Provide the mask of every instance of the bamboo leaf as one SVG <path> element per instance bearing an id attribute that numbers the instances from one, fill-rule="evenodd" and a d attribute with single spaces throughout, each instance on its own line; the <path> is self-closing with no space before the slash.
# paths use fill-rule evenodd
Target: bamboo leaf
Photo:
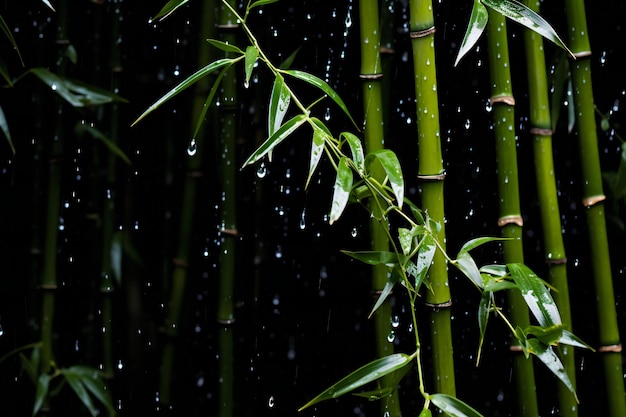
<path id="1" fill-rule="evenodd" d="M 220 59 L 211 63 L 197 71 L 193 74 L 184 80 L 163 96 L 153 104 L 134 121 L 131 126 L 135 125 L 145 117 L 163 104 L 183 91 L 203 77 L 227 65 L 231 65 L 242 58 L 241 57 L 232 59 L 228 58 Z"/>
<path id="2" fill-rule="evenodd" d="M 119 157 L 128 165 L 132 165 L 131 161 L 121 149 L 117 145 L 114 141 L 113 141 L 106 135 L 99 130 L 92 126 L 82 123 L 77 123 L 75 127 L 75 132 L 77 135 L 88 134 L 102 142 L 111 152 Z"/>
<path id="3" fill-rule="evenodd" d="M 564 344 L 576 347 L 588 349 L 592 351 L 596 351 L 591 346 L 587 344 L 579 338 L 564 328 L 560 339 L 558 340 L 559 344 Z"/>
<path id="4" fill-rule="evenodd" d="M 549 23 L 542 17 L 527 6 L 515 0 L 480 0 L 487 6 L 507 17 L 537 33 L 552 42 L 566 51 L 571 57 L 575 58 L 573 54 L 561 39 Z"/>
<path id="5" fill-rule="evenodd" d="M 44 402 L 48 394 L 49 388 L 49 384 L 51 377 L 47 374 L 44 373 L 39 376 L 37 380 L 36 390 L 32 416 L 35 417 L 43 405 Z"/>
<path id="6" fill-rule="evenodd" d="M 547 345 L 555 345 L 562 337 L 564 325 L 560 324 L 544 328 L 539 326 L 527 326 L 524 330 L 525 334 L 530 334 L 534 336 L 544 344 Z"/>
<path id="7" fill-rule="evenodd" d="M 300 408 L 298 411 L 300 411 L 322 401 L 333 399 L 350 392 L 366 384 L 398 370 L 411 363 L 411 356 L 401 353 L 397 353 L 381 358 L 377 359 L 363 366 L 342 379 L 338 382 L 327 389 Z"/>
<path id="8" fill-rule="evenodd" d="M 12 32 L 9 28 L 2 16 L 0 14 L 0 29 L 4 34 L 7 38 L 16 52 L 19 58 L 21 65 L 24 66 L 24 62 L 16 42 L 12 34 Z"/>
<path id="9" fill-rule="evenodd" d="M 298 114 L 284 124 L 272 135 L 254 151 L 252 155 L 244 162 L 243 167 L 254 163 L 263 157 L 275 147 L 288 137 L 296 130 L 307 120 L 307 116 L 303 114 Z"/>
<path id="10" fill-rule="evenodd" d="M 285 84 L 283 75 L 278 74 L 275 79 L 273 85 L 270 98 L 270 103 L 268 113 L 268 132 L 271 137 L 281 125 L 290 105 L 291 96 L 289 90 Z"/>
<path id="11" fill-rule="evenodd" d="M 329 224 L 333 224 L 342 214 L 348 202 L 353 183 L 353 174 L 348 164 L 348 158 L 343 156 L 340 160 L 337 168 L 337 172 L 331 206 Z"/>
<path id="12" fill-rule="evenodd" d="M 311 153 L 309 165 L 309 170 L 305 186 L 307 188 L 323 154 L 325 143 L 325 137 L 326 133 L 322 130 L 314 127 L 313 131 L 313 135 L 311 147 Z"/>
<path id="13" fill-rule="evenodd" d="M 480 237 L 469 240 L 464 244 L 458 252 L 467 252 L 486 243 L 489 243 L 495 241 L 506 240 L 506 238 L 490 237 Z"/>
<path id="14" fill-rule="evenodd" d="M 365 161 L 363 148 L 361 140 L 355 135 L 349 132 L 344 132 L 340 134 L 340 138 L 345 138 L 350 148 L 352 156 L 352 160 L 358 172 L 362 174 L 365 170 Z"/>
<path id="15" fill-rule="evenodd" d="M 404 201 L 404 183 L 402 170 L 398 159 L 394 152 L 388 149 L 382 149 L 372 152 L 367 155 L 365 162 L 366 167 L 368 167 L 374 159 L 378 160 L 381 164 L 388 178 L 396 198 L 398 207 L 401 208 Z"/>
<path id="16" fill-rule="evenodd" d="M 561 361 L 553 348 L 544 344 L 538 339 L 530 338 L 532 339 L 527 339 L 527 349 L 533 354 L 538 357 L 541 362 L 570 390 L 578 402 L 574 387 L 573 386 Z"/>
<path id="17" fill-rule="evenodd" d="M 430 401 L 445 413 L 446 413 L 452 417 L 483 417 L 480 413 L 462 401 L 455 397 L 445 394 L 437 393 L 429 396 Z"/>
<path id="18" fill-rule="evenodd" d="M 418 252 L 415 272 L 413 273 L 415 278 L 415 288 L 417 292 L 425 279 L 432 263 L 436 250 L 436 244 L 432 235 L 425 235 L 420 242 Z"/>
<path id="19" fill-rule="evenodd" d="M 221 41 L 214 39 L 207 39 L 207 42 L 218 49 L 219 49 L 224 52 L 229 53 L 235 53 L 241 55 L 245 55 L 245 54 L 241 49 L 234 45 Z"/>
<path id="20" fill-rule="evenodd" d="M 88 391 L 83 383 L 82 378 L 78 372 L 71 368 L 63 369 L 62 368 L 61 372 L 67 382 L 77 396 L 88 410 L 93 417 L 96 417 L 98 413 L 98 410 L 94 404 L 90 396 Z"/>
<path id="21" fill-rule="evenodd" d="M 430 409 L 422 409 L 418 417 L 432 417 L 432 411 L 431 413 Z"/>
<path id="22" fill-rule="evenodd" d="M 193 135 L 193 140 L 197 139 L 201 127 L 204 122 L 208 111 L 211 105 L 220 85 L 221 81 L 228 70 L 232 65 L 232 63 L 222 68 L 220 72 L 216 78 L 211 88 L 196 122 L 196 124 Z"/>
<path id="23" fill-rule="evenodd" d="M 77 375 L 79 379 L 88 391 L 105 406 L 110 416 L 115 415 L 115 410 L 109 393 L 106 389 L 104 382 L 99 373 L 95 368 L 80 365 L 76 365 L 64 370 L 65 374 L 69 372 Z"/>
<path id="24" fill-rule="evenodd" d="M 486 274 L 488 274 L 492 276 L 502 278 L 508 275 L 508 270 L 506 266 L 504 265 L 494 264 L 490 264 L 492 265 L 485 265 L 480 268 L 480 272 Z"/>
<path id="25" fill-rule="evenodd" d="M 409 255 L 412 249 L 413 243 L 413 239 L 414 237 L 410 229 L 404 228 L 398 228 L 398 237 L 400 245 L 404 254 L 405 255 Z"/>
<path id="26" fill-rule="evenodd" d="M 8 124 L 3 110 L 1 106 L 0 108 L 0 128 L 2 131 L 10 147 L 13 154 L 14 156 L 15 154 L 15 149 L 11 136 Z"/>
<path id="27" fill-rule="evenodd" d="M 458 54 L 454 65 L 456 66 L 459 62 L 473 47 L 477 43 L 485 29 L 488 21 L 488 12 L 484 5 L 481 2 L 481 0 L 474 0 L 473 6 L 468 27 L 465 34 Z"/>
<path id="28" fill-rule="evenodd" d="M 288 56 L 284 61 L 280 63 L 279 68 L 285 70 L 283 69 L 288 69 L 292 64 L 301 48 L 298 48 Z"/>
<path id="29" fill-rule="evenodd" d="M 13 80 L 12 80 L 7 68 L 6 64 L 2 58 L 0 56 L 0 76 L 7 82 L 8 86 L 13 87 Z"/>
<path id="30" fill-rule="evenodd" d="M 399 263 L 398 255 L 396 253 L 387 251 L 359 251 L 355 252 L 353 251 L 342 250 L 342 254 L 343 253 L 369 265 L 385 265 L 389 267 L 393 267 Z"/>
<path id="31" fill-rule="evenodd" d="M 478 365 L 480 359 L 488 322 L 489 316 L 491 309 L 492 292 L 487 291 L 483 291 L 479 305 L 478 314 L 478 320 L 480 336 L 476 364 Z"/>
<path id="32" fill-rule="evenodd" d="M 542 327 L 549 327 L 561 324 L 561 319 L 556 304 L 550 294 L 543 281 L 535 275 L 533 271 L 525 265 L 517 263 L 506 264 L 513 279 L 520 290 L 525 301 L 533 315 Z"/>
<path id="33" fill-rule="evenodd" d="M 53 11 L 55 11 L 55 10 L 51 3 L 47 0 L 42 0 L 43 3 L 47 6 Z"/>
<path id="34" fill-rule="evenodd" d="M 392 292 L 394 285 L 395 287 L 395 282 L 391 281 L 387 281 L 384 286 L 379 295 L 373 307 L 368 316 L 368 318 L 371 318 L 374 313 L 384 302 Z"/>
<path id="35" fill-rule="evenodd" d="M 188 2 L 190 0 L 169 0 L 163 7 L 151 20 L 152 21 L 159 19 L 159 20 L 163 20 L 173 13 L 177 9 Z"/>
<path id="36" fill-rule="evenodd" d="M 248 7 L 248 10 L 251 10 L 252 8 L 260 6 L 274 3 L 280 0 L 257 0 Z"/>
<path id="37" fill-rule="evenodd" d="M 387 378 L 380 380 L 376 383 L 381 385 L 378 389 L 364 392 L 360 393 L 354 393 L 355 396 L 367 398 L 371 400 L 379 400 L 391 394 L 398 389 L 398 384 L 410 370 L 412 368 L 409 366 L 405 366 L 394 372 L 390 374 Z"/>
<path id="38" fill-rule="evenodd" d="M 306 72 L 295 70 L 283 70 L 283 72 L 295 78 L 299 79 L 308 83 L 316 87 L 322 91 L 336 103 L 344 112 L 355 126 L 357 126 L 349 111 L 347 107 L 339 95 L 323 80 L 313 75 Z"/>
<path id="39" fill-rule="evenodd" d="M 249 85 L 250 79 L 259 54 L 259 49 L 254 46 L 249 46 L 246 48 L 245 59 L 245 86 Z"/>
<path id="40" fill-rule="evenodd" d="M 468 251 L 461 251 L 456 258 L 452 263 L 467 277 L 479 288 L 483 289 L 484 287 L 483 279 L 479 270 L 474 260 L 471 256 Z"/>
<path id="41" fill-rule="evenodd" d="M 44 68 L 33 68 L 28 71 L 36 76 L 53 90 L 57 94 L 74 107 L 81 107 L 97 105 L 115 102 L 126 102 L 126 100 L 113 93 L 91 85 L 78 81 L 59 76 Z"/>

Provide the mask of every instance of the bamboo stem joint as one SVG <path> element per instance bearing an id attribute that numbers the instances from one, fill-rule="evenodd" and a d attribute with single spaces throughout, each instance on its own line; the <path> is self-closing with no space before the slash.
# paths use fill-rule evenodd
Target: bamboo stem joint
<path id="1" fill-rule="evenodd" d="M 507 216 L 499 217 L 498 222 L 498 226 L 501 227 L 505 226 L 509 224 L 515 224 L 521 227 L 523 226 L 523 220 L 521 216 L 519 215 L 511 215 Z"/>
<path id="2" fill-rule="evenodd" d="M 411 39 L 416 39 L 428 36 L 435 33 L 435 28 L 436 27 L 432 26 L 430 27 L 422 30 L 416 31 L 411 31 L 409 35 Z"/>

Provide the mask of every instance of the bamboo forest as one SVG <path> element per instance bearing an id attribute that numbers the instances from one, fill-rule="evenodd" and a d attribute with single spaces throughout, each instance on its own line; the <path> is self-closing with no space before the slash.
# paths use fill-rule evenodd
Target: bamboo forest
<path id="1" fill-rule="evenodd" d="M 27 0 L 0 4 L 0 245 L 0 416 L 356 416 L 520 416 L 626 416 L 622 339 L 626 328 L 626 147 L 624 143 L 626 84 L 625 2 L 615 0 L 593 3 L 582 0 L 167 0 L 144 2 L 124 0 Z"/>

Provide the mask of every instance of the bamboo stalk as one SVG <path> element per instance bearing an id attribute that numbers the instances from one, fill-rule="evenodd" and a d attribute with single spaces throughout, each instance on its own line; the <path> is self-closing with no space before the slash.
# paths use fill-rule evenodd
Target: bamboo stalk
<path id="1" fill-rule="evenodd" d="M 545 57 L 542 37 L 533 31 L 527 29 L 524 34 L 529 91 L 531 133 L 533 137 L 533 146 L 536 183 L 543 229 L 545 257 L 548 264 L 549 281 L 557 290 L 553 295 L 566 329 L 572 332 L 572 322 L 567 273 L 567 262 L 563 239 L 553 160 L 551 120 Z M 578 416 L 578 404 L 576 399 L 564 384 L 558 383 L 558 391 L 561 415 L 573 417 Z M 573 347 L 564 344 L 560 346 L 562 362 L 572 384 L 576 388 L 576 367 Z M 539 1 L 533 0 L 524 1 L 533 10 L 539 13 Z"/>
<path id="2" fill-rule="evenodd" d="M 194 229 L 194 216 L 196 201 L 197 184 L 202 175 L 201 169 L 205 135 L 201 129 L 189 151 L 190 155 L 186 160 L 186 173 L 184 182 L 179 230 L 179 237 L 177 251 L 173 263 L 170 298 L 168 305 L 169 310 L 165 325 L 166 342 L 162 353 L 159 401 L 166 408 L 171 408 L 172 400 L 172 387 L 175 358 L 175 343 L 180 325 L 180 319 L 185 299 L 192 233 Z M 202 40 L 209 38 L 212 32 L 214 12 L 213 1 L 207 0 L 202 3 L 201 22 L 197 59 L 199 65 L 206 65 L 209 59 L 208 49 Z M 197 82 L 197 92 L 192 105 L 191 124 L 193 127 L 202 112 L 207 92 L 210 87 L 210 79 L 206 77 Z"/>
<path id="3" fill-rule="evenodd" d="M 610 416 L 626 416 L 626 404 L 622 363 L 621 344 L 615 306 L 615 300 L 604 209 L 604 196 L 597 135 L 590 62 L 591 50 L 588 33 L 584 0 L 567 0 L 565 4 L 570 37 L 570 48 L 576 58 L 571 63 L 571 74 L 574 87 L 574 101 L 583 184 L 583 199 L 589 231 L 589 247 L 593 269 L 597 306 L 600 352 L 603 358 L 604 366 L 606 398 Z"/>
<path id="4" fill-rule="evenodd" d="M 520 207 L 517 157 L 514 112 L 514 102 L 509 65 L 509 55 L 505 16 L 490 9 L 487 30 L 489 62 L 492 90 L 491 101 L 495 126 L 494 130 L 496 145 L 498 187 L 499 193 L 500 218 L 498 222 L 502 236 L 510 239 L 503 242 L 504 259 L 506 263 L 524 263 L 522 239 L 523 224 Z M 517 392 L 518 413 L 522 416 L 538 416 L 538 410 L 533 362 L 526 359 L 514 344 L 511 349 L 514 354 L 514 370 Z M 530 324 L 529 313 L 521 294 L 517 291 L 509 291 L 507 295 L 511 318 L 515 325 L 524 328 Z"/>
<path id="5" fill-rule="evenodd" d="M 434 42 L 435 26 L 431 1 L 412 0 L 409 4 L 410 12 L 410 33 L 413 53 L 414 85 L 416 96 L 416 111 L 418 131 L 419 164 L 418 177 L 421 183 L 422 195 L 422 207 L 430 217 L 442 226 L 437 238 L 445 250 L 444 193 L 444 182 L 445 174 L 440 140 L 439 111 Z M 442 251 L 437 251 L 429 271 L 429 277 L 433 290 L 426 293 L 426 305 L 430 307 L 434 379 L 436 392 L 455 396 L 456 392 L 451 324 L 451 295 L 448 282 L 447 263 Z"/>
<path id="6" fill-rule="evenodd" d="M 380 24 L 378 6 L 378 0 L 359 0 L 361 59 L 361 74 L 363 97 L 364 131 L 365 150 L 369 153 L 382 149 L 384 145 L 383 94 L 381 81 L 383 76 L 380 55 Z M 388 340 L 388 336 L 392 330 L 391 321 L 392 312 L 390 303 L 387 299 L 374 313 L 376 348 L 379 357 L 385 356 L 394 352 L 393 346 Z M 388 224 L 378 204 L 369 204 L 373 215 L 370 225 L 370 238 L 372 250 L 377 251 L 389 251 L 388 236 Z M 383 398 L 381 405 L 383 414 L 393 417 L 401 416 L 401 412 L 397 390 L 394 389 L 390 395 Z M 380 294 L 388 280 L 387 266 L 377 265 L 372 268 L 372 288 L 373 294 Z M 374 174 L 381 178 L 385 178 L 381 170 Z M 383 378 L 383 384 L 389 382 L 391 378 Z"/>

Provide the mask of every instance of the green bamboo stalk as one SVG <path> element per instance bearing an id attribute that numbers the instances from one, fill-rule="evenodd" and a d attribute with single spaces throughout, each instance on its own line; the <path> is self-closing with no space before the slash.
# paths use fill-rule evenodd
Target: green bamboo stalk
<path id="1" fill-rule="evenodd" d="M 439 112 L 434 42 L 435 26 L 431 1 L 411 0 L 409 4 L 410 12 L 410 33 L 412 45 L 418 133 L 418 145 L 419 161 L 418 178 L 421 182 L 422 194 L 422 207 L 430 217 L 442 226 L 437 238 L 445 251 L 444 192 L 444 182 L 445 174 L 440 139 Z M 431 310 L 431 329 L 434 376 L 435 392 L 456 396 L 456 392 L 451 324 L 451 295 L 448 282 L 447 263 L 442 251 L 437 251 L 429 271 L 429 277 L 433 290 L 426 293 L 426 304 Z"/>
<path id="2" fill-rule="evenodd" d="M 525 30 L 524 35 L 529 91 L 531 133 L 533 137 L 534 160 L 537 190 L 544 237 L 545 257 L 548 264 L 549 281 L 557 290 L 554 295 L 563 323 L 568 331 L 572 332 L 572 324 L 567 272 L 567 262 L 563 239 L 553 160 L 551 120 L 545 57 L 542 37 L 533 31 Z M 561 416 L 574 417 L 578 415 L 578 404 L 576 399 L 564 384 L 558 383 L 558 390 Z M 572 384 L 576 388 L 576 367 L 573 347 L 564 344 L 560 346 L 562 362 Z M 538 13 L 541 6 L 537 0 L 526 0 L 525 4 Z"/>
<path id="3" fill-rule="evenodd" d="M 508 43 L 505 16 L 490 9 L 487 30 L 489 62 L 492 91 L 491 101 L 495 126 L 494 132 L 496 141 L 497 171 L 499 196 L 500 217 L 498 221 L 502 236 L 510 239 L 503 242 L 504 259 L 506 263 L 524 263 L 522 240 L 522 231 L 523 223 L 520 207 L 514 112 L 514 103 L 509 65 Z M 511 349 L 514 353 L 514 372 L 516 383 L 519 415 L 529 417 L 538 415 L 533 363 L 525 358 L 514 344 Z M 524 328 L 530 324 L 529 314 L 525 303 L 519 291 L 508 291 L 508 297 L 511 319 L 515 325 Z"/>
<path id="4" fill-rule="evenodd" d="M 361 71 L 360 76 L 362 80 L 365 151 L 369 153 L 382 149 L 384 145 L 384 129 L 382 91 L 381 80 L 383 76 L 380 55 L 380 26 L 378 6 L 378 0 L 360 0 L 359 4 L 361 55 Z M 390 303 L 387 299 L 374 313 L 376 347 L 379 358 L 393 353 L 393 345 L 389 343 L 388 336 L 393 330 L 391 323 L 392 312 Z M 388 224 L 378 204 L 370 204 L 370 209 L 373 214 L 370 224 L 370 236 L 372 251 L 389 251 L 388 234 Z M 372 268 L 372 290 L 375 295 L 380 294 L 388 280 L 387 266 L 377 265 Z M 400 405 L 397 390 L 394 389 L 390 395 L 385 397 L 381 404 L 382 412 L 391 417 L 396 417 L 401 415 Z M 382 169 L 374 174 L 380 179 L 385 178 Z M 384 378 L 383 383 L 389 382 L 391 378 Z"/>
<path id="5" fill-rule="evenodd" d="M 217 155 L 222 198 L 220 210 L 220 243 L 217 321 L 220 326 L 218 338 L 219 363 L 218 416 L 223 417 L 232 417 L 234 413 L 234 377 L 233 326 L 235 322 L 234 311 L 234 285 L 236 277 L 236 245 L 238 237 L 236 215 L 237 198 L 236 189 L 237 166 L 236 151 L 238 96 L 237 98 L 238 80 L 235 70 L 231 69 L 224 73 L 221 86 L 218 127 L 219 142 Z M 230 44 L 235 44 L 239 25 L 236 18 L 222 2 L 220 5 L 218 29 L 221 33 L 221 40 Z M 229 1 L 230 7 L 236 7 L 236 1 Z"/>
<path id="6" fill-rule="evenodd" d="M 175 343 L 180 325 L 180 318 L 185 299 L 192 232 L 194 228 L 194 213 L 198 180 L 201 176 L 202 154 L 205 135 L 201 129 L 196 138 L 193 138 L 188 151 L 190 155 L 186 160 L 186 174 L 184 182 L 177 252 L 173 262 L 170 298 L 168 305 L 169 310 L 165 325 L 166 342 L 162 353 L 159 401 L 166 408 L 170 408 L 172 403 L 172 395 L 171 391 L 175 358 Z M 214 9 L 212 1 L 204 1 L 202 5 L 201 22 L 197 59 L 199 65 L 206 65 L 210 58 L 207 46 L 202 40 L 211 37 L 211 30 L 213 26 Z M 197 83 L 197 89 L 192 106 L 190 126 L 194 126 L 202 113 L 207 92 L 210 87 L 210 79 L 206 77 Z"/>
<path id="7" fill-rule="evenodd" d="M 593 269 L 597 306 L 600 351 L 603 358 L 604 366 L 606 398 L 611 416 L 626 416 L 626 405 L 622 364 L 621 345 L 615 305 L 615 300 L 604 209 L 605 196 L 603 190 L 596 125 L 590 62 L 591 50 L 586 19 L 584 0 L 566 0 L 565 5 L 570 37 L 570 48 L 576 58 L 571 63 L 571 74 L 574 87 L 574 100 L 583 183 L 583 204 L 586 208 L 586 215 L 589 231 L 589 247 Z"/>

